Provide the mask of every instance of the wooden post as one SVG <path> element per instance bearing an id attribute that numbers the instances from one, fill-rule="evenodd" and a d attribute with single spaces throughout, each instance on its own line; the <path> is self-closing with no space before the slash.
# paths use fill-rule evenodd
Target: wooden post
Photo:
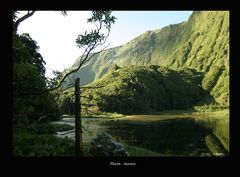
<path id="1" fill-rule="evenodd" d="M 82 146 L 83 148 L 82 139 L 82 131 L 81 116 L 81 112 L 80 95 L 80 78 L 77 78 L 75 82 L 75 149 L 76 157 L 82 156 L 83 155 Z"/>

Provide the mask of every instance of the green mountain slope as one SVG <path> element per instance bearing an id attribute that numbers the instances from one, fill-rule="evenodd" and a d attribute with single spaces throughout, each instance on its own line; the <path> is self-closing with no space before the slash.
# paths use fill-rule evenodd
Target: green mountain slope
<path id="1" fill-rule="evenodd" d="M 87 84 L 102 77 L 107 72 L 110 65 L 115 64 L 120 66 L 133 65 L 143 66 L 144 65 L 156 65 L 165 66 L 170 69 L 178 71 L 183 68 L 195 69 L 198 72 L 203 72 L 204 74 L 201 84 L 202 88 L 209 92 L 218 103 L 225 106 L 229 105 L 229 11 L 200 11 L 198 12 L 193 12 L 188 21 L 183 22 L 179 24 L 171 25 L 158 30 L 148 31 L 134 39 L 125 45 L 114 48 L 108 49 L 94 56 L 90 62 L 78 72 L 72 75 L 75 78 L 80 76 L 82 85 Z M 78 63 L 77 59 L 72 67 L 75 67 Z"/>
<path id="2" fill-rule="evenodd" d="M 101 111 L 125 113 L 138 113 L 141 111 L 144 113 L 149 112 L 153 112 L 171 109 L 188 109 L 206 97 L 208 93 L 200 87 L 202 78 L 202 73 L 187 69 L 182 70 L 177 72 L 166 68 L 155 65 L 145 66 L 137 66 L 131 65 L 120 68 L 115 65 L 100 79 L 88 85 L 90 87 L 99 87 L 99 88 L 83 90 L 82 96 L 86 96 L 80 100 L 84 103 L 96 105 Z"/>

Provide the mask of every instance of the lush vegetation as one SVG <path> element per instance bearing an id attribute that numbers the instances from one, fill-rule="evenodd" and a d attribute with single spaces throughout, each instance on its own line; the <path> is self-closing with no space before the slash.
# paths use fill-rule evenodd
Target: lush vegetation
<path id="1" fill-rule="evenodd" d="M 18 20 L 16 11 L 13 11 L 13 19 L 12 44 L 13 52 L 12 50 L 13 72 L 12 82 L 13 88 L 13 113 L 12 111 L 13 119 L 13 155 L 18 156 L 67 156 L 72 154 L 74 143 L 67 139 L 60 139 L 53 136 L 56 131 L 61 128 L 42 122 L 47 122 L 53 120 L 59 120 L 60 116 L 59 106 L 55 100 L 55 96 L 54 93 L 46 91 L 46 88 L 50 82 L 45 76 L 45 62 L 39 51 L 39 47 L 36 41 L 31 38 L 29 34 L 17 34 L 17 24 L 16 26 Z M 28 14 L 33 14 L 32 12 Z"/>
<path id="2" fill-rule="evenodd" d="M 200 84 L 203 89 L 207 91 L 212 95 L 213 99 L 206 100 L 206 103 L 211 102 L 216 102 L 223 106 L 229 106 L 229 11 L 196 11 L 190 16 L 189 20 L 178 24 L 168 26 L 158 30 L 152 31 L 148 31 L 122 46 L 114 48 L 108 49 L 94 56 L 92 61 L 90 62 L 77 73 L 73 76 L 80 76 L 82 85 L 91 83 L 91 82 L 100 78 L 108 71 L 112 64 L 117 64 L 120 66 L 131 65 L 147 65 L 151 64 L 165 66 L 170 69 L 178 70 L 186 67 L 197 71 L 203 73 L 203 79 Z M 74 67 L 79 63 L 79 59 L 77 59 L 73 66 Z"/>
<path id="3" fill-rule="evenodd" d="M 21 156 L 52 156 L 73 155 L 73 141 L 67 139 L 63 140 L 53 136 L 58 131 L 62 131 L 72 129 L 72 127 L 66 126 L 54 126 L 45 122 L 62 119 L 60 114 L 73 112 L 72 107 L 67 107 L 70 100 L 66 99 L 63 102 L 57 102 L 58 98 L 61 93 L 61 84 L 67 76 L 68 74 L 73 73 L 77 70 L 90 59 L 88 56 L 91 51 L 99 46 L 104 44 L 109 34 L 112 25 L 115 21 L 115 17 L 111 15 L 111 11 L 92 11 L 92 16 L 86 20 L 87 22 L 95 24 L 96 29 L 89 32 L 86 31 L 84 35 L 80 34 L 77 37 L 75 42 L 79 48 L 85 48 L 84 53 L 86 57 L 82 59 L 77 69 L 69 71 L 70 72 L 63 75 L 57 71 L 53 72 L 55 76 L 54 78 L 45 78 L 45 62 L 39 51 L 39 47 L 34 39 L 32 39 L 28 33 L 18 34 L 18 26 L 25 20 L 32 16 L 36 11 L 28 11 L 21 16 L 18 11 L 12 11 L 12 46 L 13 76 L 12 80 L 13 90 L 13 127 L 14 131 L 13 142 L 14 150 L 13 154 Z M 62 15 L 67 15 L 67 11 L 62 11 Z"/>
<path id="4" fill-rule="evenodd" d="M 82 88 L 80 101 L 82 117 L 89 118 L 120 118 L 127 114 L 168 114 L 173 110 L 186 116 L 180 112 L 187 109 L 189 115 L 194 111 L 193 115 L 201 118 L 191 119 L 187 118 L 180 119 L 175 117 L 150 124 L 146 124 L 142 127 L 122 123 L 123 129 L 129 126 L 126 136 L 138 134 L 135 144 L 126 146 L 114 141 L 110 135 L 106 134 L 99 135 L 92 140 L 90 144 L 84 145 L 84 156 L 169 156 L 173 155 L 182 156 L 209 156 L 219 153 L 227 154 L 229 150 L 229 121 L 228 117 L 229 99 L 229 11 L 209 11 L 207 12 L 194 12 L 188 21 L 179 24 L 171 25 L 155 31 L 148 31 L 122 46 L 106 50 L 93 56 L 92 60 L 86 64 L 87 59 L 79 57 L 72 67 L 63 72 L 72 72 L 71 77 L 81 76 L 81 84 L 91 88 L 90 89 Z M 12 81 L 13 89 L 13 155 L 18 156 L 74 156 L 74 141 L 68 138 L 62 139 L 55 136 L 57 131 L 65 131 L 75 129 L 69 125 L 54 125 L 46 122 L 60 119 L 62 117 L 75 114 L 74 97 L 74 88 L 67 89 L 59 96 L 57 92 L 48 90 L 49 86 L 55 86 L 59 83 L 63 73 L 56 72 L 56 78 L 50 80 L 45 77 L 45 62 L 39 51 L 39 47 L 29 34 L 18 34 L 17 29 L 13 29 L 13 77 Z M 88 35 L 79 35 L 76 41 L 79 47 L 87 46 L 90 50 L 98 42 L 104 41 L 103 36 L 99 35 L 95 31 L 91 31 Z M 101 20 L 101 12 L 94 11 L 96 16 L 88 19 L 93 22 Z M 109 22 L 106 26 L 109 30 L 115 18 L 110 16 L 111 12 L 106 12 Z M 16 24 L 16 12 L 13 12 L 13 24 Z M 75 72 L 76 68 L 85 64 L 79 71 Z M 108 120 L 110 124 L 120 119 Z M 118 132 L 122 122 L 118 122 Z M 66 83 L 65 88 L 69 83 L 68 78 Z M 149 139 L 155 140 L 150 143 Z M 90 53 L 89 49 L 86 56 Z"/>
<path id="5" fill-rule="evenodd" d="M 123 67 L 120 67 L 115 64 L 110 67 L 108 72 L 100 79 L 86 86 L 94 89 L 82 89 L 82 95 L 81 102 L 83 103 L 82 111 L 83 115 L 90 117 L 94 116 L 97 117 L 102 117 L 96 115 L 100 114 L 107 116 L 105 112 L 115 112 L 124 114 L 145 113 L 154 113 L 169 110 L 194 110 L 199 112 L 204 111 L 213 111 L 229 108 L 226 104 L 223 105 L 216 102 L 210 92 L 204 89 L 201 85 L 205 77 L 203 72 L 198 72 L 194 69 L 184 68 L 177 71 L 169 69 L 168 68 L 155 65 L 139 66 L 132 65 Z M 74 100 L 73 89 L 68 89 L 64 95 L 60 99 L 63 105 L 62 110 L 67 110 L 69 111 L 64 113 L 74 113 Z M 91 106 L 87 108 L 84 104 Z"/>
<path id="6" fill-rule="evenodd" d="M 16 156 L 74 156 L 75 152 L 74 145 L 74 141 L 70 139 L 66 138 L 59 138 L 53 135 L 55 134 L 57 130 L 67 130 L 66 127 L 61 129 L 59 125 L 56 129 L 53 125 L 49 124 L 40 124 L 40 125 L 28 127 L 29 128 L 14 128 L 13 131 L 13 155 Z"/>
<path id="7" fill-rule="evenodd" d="M 69 125 L 63 124 L 60 125 L 56 124 L 42 123 L 44 124 L 38 124 L 34 126 L 32 125 L 28 127 L 22 128 L 13 128 L 13 156 L 22 156 L 26 157 L 39 156 L 39 157 L 46 156 L 61 156 L 59 157 L 68 156 L 75 156 L 75 145 L 73 140 L 69 138 L 65 137 L 66 138 L 61 138 L 54 136 L 58 131 L 65 131 L 70 130 L 75 128 Z M 102 133 L 93 138 L 90 143 L 84 143 L 83 155 L 87 157 L 106 156 L 111 156 L 120 157 L 129 155 L 127 151 L 122 144 L 117 142 L 112 139 L 111 135 L 106 133 Z"/>
<path id="8" fill-rule="evenodd" d="M 158 112 L 163 110 L 178 109 L 189 109 L 207 96 L 207 94 L 199 85 L 201 82 L 201 73 L 198 73 L 193 70 L 187 69 L 178 72 L 157 66 L 152 65 L 150 66 L 128 66 L 109 71 L 104 77 L 89 85 L 89 87 L 100 87 L 88 90 L 83 90 L 81 102 L 84 103 L 89 103 L 96 106 L 90 109 L 94 111 L 99 110 L 103 112 L 116 112 L 126 114 L 141 113 Z"/>
<path id="9" fill-rule="evenodd" d="M 13 125 L 26 124 L 30 124 L 34 122 L 39 121 L 44 118 L 48 120 L 57 120 L 59 116 L 59 109 L 58 105 L 55 101 L 55 97 L 53 93 L 47 92 L 45 90 L 48 81 L 45 75 L 45 63 L 39 51 L 39 47 L 37 44 L 37 42 L 32 39 L 29 34 L 24 34 L 20 35 L 13 31 L 13 76 L 12 80 L 13 88 Z"/>

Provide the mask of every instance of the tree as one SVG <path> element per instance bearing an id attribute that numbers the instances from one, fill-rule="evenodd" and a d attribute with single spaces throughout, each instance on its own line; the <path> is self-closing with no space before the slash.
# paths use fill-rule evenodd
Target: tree
<path id="1" fill-rule="evenodd" d="M 63 74 L 59 72 L 58 75 L 47 84 L 45 91 L 53 91 L 59 89 L 66 78 L 73 73 L 76 72 L 85 64 L 95 55 L 105 49 L 108 46 L 106 46 L 99 51 L 94 53 L 90 53 L 95 49 L 96 49 L 100 46 L 104 45 L 109 35 L 112 24 L 115 23 L 115 17 L 111 15 L 112 11 L 92 11 L 92 15 L 91 17 L 87 19 L 88 23 L 93 23 L 95 26 L 97 28 L 88 32 L 86 30 L 84 35 L 81 34 L 77 36 L 76 41 L 78 47 L 80 48 L 84 48 L 84 51 L 81 57 L 79 64 L 76 68 L 72 70 L 67 73 Z M 33 15 L 36 11 L 28 11 L 27 14 L 26 14 L 21 17 L 17 17 L 18 12 L 17 11 L 13 11 L 13 33 L 16 34 L 18 26 L 25 20 Z M 65 16 L 67 15 L 67 11 L 61 11 L 61 15 Z M 32 93 L 28 93 L 31 94 L 41 94 L 38 92 L 34 92 Z"/>
<path id="2" fill-rule="evenodd" d="M 96 29 L 90 31 L 89 34 L 86 30 L 84 35 L 79 34 L 76 40 L 77 46 L 80 48 L 84 48 L 84 51 L 80 59 L 78 66 L 74 69 L 73 69 L 61 77 L 61 78 L 57 85 L 52 87 L 53 88 L 47 88 L 50 90 L 54 90 L 60 88 L 62 84 L 68 76 L 75 72 L 76 72 L 85 64 L 89 61 L 90 61 L 93 56 L 102 51 L 106 48 L 106 46 L 98 52 L 92 53 L 91 52 L 98 47 L 105 44 L 110 32 L 111 26 L 115 21 L 116 18 L 113 16 L 111 16 L 111 11 L 92 11 L 92 16 L 88 19 L 88 23 L 94 23 L 96 28 Z"/>
<path id="3" fill-rule="evenodd" d="M 45 72 L 45 62 L 42 56 L 38 51 L 39 47 L 38 47 L 36 42 L 28 34 L 18 35 L 17 32 L 18 26 L 24 21 L 33 15 L 37 11 L 29 11 L 21 17 L 17 16 L 18 12 L 13 10 L 13 82 L 13 90 L 14 94 L 13 98 L 14 104 L 14 114 L 35 113 L 38 111 L 42 112 L 48 109 L 43 105 L 50 105 L 45 102 L 43 98 L 49 98 L 53 99 L 55 95 L 60 95 L 59 91 L 63 91 L 60 88 L 65 79 L 71 74 L 77 71 L 97 53 L 91 53 L 92 51 L 105 43 L 110 31 L 112 25 L 115 21 L 115 17 L 111 16 L 111 11 L 93 11 L 91 16 L 88 20 L 89 23 L 94 23 L 96 28 L 88 33 L 86 31 L 84 35 L 78 35 L 76 42 L 79 48 L 85 48 L 79 64 L 77 68 L 67 73 L 63 74 L 59 72 L 56 72 L 56 77 L 52 79 L 48 79 L 44 76 Z M 67 11 L 61 11 L 62 15 L 67 15 Z M 104 49 L 101 49 L 98 53 Z M 53 102 L 49 100 L 49 102 Z"/>
<path id="4" fill-rule="evenodd" d="M 40 118 L 46 118 L 46 114 L 55 114 L 57 118 L 59 112 L 57 104 L 54 100 L 54 94 L 49 92 L 44 92 L 46 87 L 45 68 L 45 63 L 41 55 L 38 51 L 39 47 L 37 45 L 36 41 L 32 40 L 29 34 L 21 34 L 23 35 L 13 34 L 13 76 L 12 80 L 13 90 L 13 115 L 14 117 L 13 122 L 16 124 L 26 124 L 35 122 L 40 120 Z M 42 94 L 28 94 L 34 92 L 38 92 Z"/>
<path id="5" fill-rule="evenodd" d="M 36 42 L 28 34 L 24 34 L 20 35 L 13 31 L 13 77 L 12 81 L 13 89 L 13 105 L 14 123 L 20 123 L 24 122 L 26 123 L 31 122 L 39 118 L 33 113 L 39 113 L 43 111 L 44 107 L 48 101 L 46 100 L 42 100 L 42 98 L 47 98 L 49 94 L 45 93 L 41 95 L 29 95 L 32 91 L 42 92 L 46 86 L 46 79 L 44 75 L 45 73 L 45 66 L 44 68 L 45 63 L 41 55 L 38 50 L 39 48 Z"/>

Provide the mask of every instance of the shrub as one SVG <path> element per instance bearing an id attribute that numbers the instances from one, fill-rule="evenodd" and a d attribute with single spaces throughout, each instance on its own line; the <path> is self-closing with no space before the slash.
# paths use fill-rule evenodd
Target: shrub
<path id="1" fill-rule="evenodd" d="M 35 134 L 34 132 L 24 129 L 14 129 L 13 134 L 13 156 L 22 156 L 26 157 L 39 156 L 74 156 L 74 151 L 75 153 L 74 146 L 74 141 L 70 139 L 66 138 L 59 138 L 49 134 Z"/>
<path id="2" fill-rule="evenodd" d="M 112 136 L 108 134 L 104 132 L 105 133 L 99 134 L 98 134 L 96 138 L 92 139 L 89 149 L 89 153 L 93 156 L 113 156 L 118 157 L 129 156 L 128 152 L 125 149 L 123 145 L 117 142 L 113 141 Z"/>

